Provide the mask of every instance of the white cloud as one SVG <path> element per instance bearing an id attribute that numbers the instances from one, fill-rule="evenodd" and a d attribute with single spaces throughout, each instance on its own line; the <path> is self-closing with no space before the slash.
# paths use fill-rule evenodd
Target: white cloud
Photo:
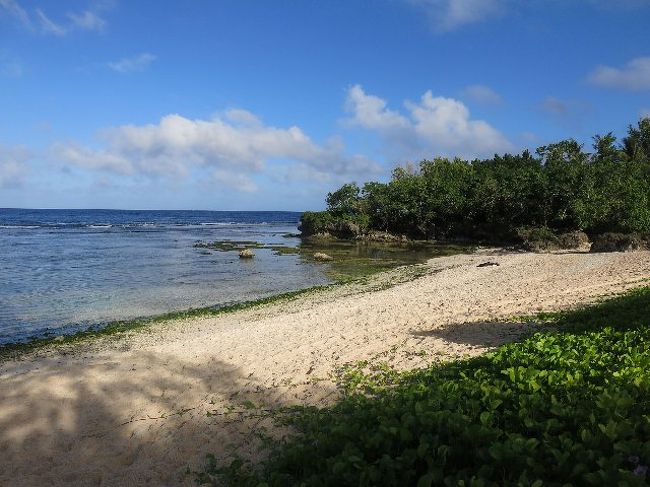
<path id="1" fill-rule="evenodd" d="M 373 95 L 366 94 L 361 86 L 357 85 L 349 89 L 346 107 L 353 117 L 348 121 L 363 128 L 377 132 L 393 155 L 405 159 L 413 158 L 418 159 L 436 156 L 459 156 L 469 158 L 494 155 L 494 153 L 512 150 L 513 146 L 500 132 L 484 121 L 471 119 L 469 109 L 461 102 L 452 98 L 436 97 L 429 90 L 424 94 L 418 103 L 404 102 L 408 112 L 408 117 L 388 109 L 385 101 Z"/>
<path id="2" fill-rule="evenodd" d="M 81 146 L 77 144 L 67 144 L 57 143 L 52 148 L 52 153 L 56 158 L 82 168 L 91 169 L 105 170 L 125 175 L 131 175 L 135 173 L 135 167 L 127 158 L 122 155 L 109 152 L 102 150 L 95 150 Z"/>
<path id="3" fill-rule="evenodd" d="M 74 27 L 85 30 L 89 30 L 102 31 L 106 25 L 106 21 L 93 12 L 88 10 L 78 14 L 72 13 L 68 13 L 67 15 L 71 22 Z"/>
<path id="4" fill-rule="evenodd" d="M 250 193 L 258 191 L 258 187 L 246 174 L 236 174 L 221 170 L 216 170 L 213 174 L 214 181 L 229 188 L 242 192 Z"/>
<path id="5" fill-rule="evenodd" d="M 568 2 L 564 1 L 536 0 L 401 0 L 425 11 L 431 20 L 435 29 L 439 32 L 448 32 L 456 30 L 464 26 L 488 21 L 497 17 L 511 15 L 515 12 L 520 12 L 524 16 L 537 15 L 540 8 L 546 10 Z M 587 8 L 609 9 L 619 11 L 623 9 L 629 10 L 642 9 L 650 7 L 650 0 L 575 0 L 570 3 L 583 4 Z"/>
<path id="6" fill-rule="evenodd" d="M 481 22 L 501 13 L 503 6 L 503 0 L 406 0 L 410 3 L 425 9 L 432 19 L 437 30 L 444 32 L 452 31 L 464 25 Z"/>
<path id="7" fill-rule="evenodd" d="M 61 37 L 65 36 L 74 30 L 102 31 L 107 23 L 105 20 L 98 15 L 97 11 L 87 10 L 79 13 L 71 12 L 67 13 L 67 21 L 64 22 L 56 21 L 47 15 L 43 9 L 39 8 L 34 9 L 32 15 L 18 4 L 17 0 L 0 0 L 0 14 L 4 12 L 17 19 L 26 28 L 32 31 L 36 31 L 35 26 L 40 27 L 40 32 Z M 102 9 L 110 8 L 110 3 L 104 3 L 97 4 L 97 9 Z"/>
<path id="8" fill-rule="evenodd" d="M 21 185 L 28 171 L 26 162 L 29 157 L 29 153 L 26 148 L 20 146 L 16 147 L 12 147 L 0 145 L 0 188 L 11 188 Z"/>
<path id="9" fill-rule="evenodd" d="M 348 94 L 346 102 L 346 109 L 354 114 L 354 121 L 365 128 L 379 130 L 391 130 L 404 128 L 408 128 L 410 124 L 408 120 L 397 112 L 387 109 L 387 102 L 376 96 L 366 94 L 361 85 L 355 85 L 348 90 Z"/>
<path id="10" fill-rule="evenodd" d="M 250 112 L 246 110 L 240 109 L 230 109 L 225 112 L 225 117 L 232 122 L 251 126 L 258 125 L 262 124 L 260 120 L 257 116 Z"/>
<path id="11" fill-rule="evenodd" d="M 598 66 L 588 77 L 588 81 L 595 85 L 610 88 L 619 88 L 633 91 L 650 90 L 650 56 L 645 57 L 639 57 L 631 60 L 623 68 L 618 68 L 607 66 Z"/>
<path id="12" fill-rule="evenodd" d="M 502 97 L 496 92 L 489 87 L 484 85 L 477 84 L 468 86 L 463 90 L 462 95 L 478 103 L 490 105 L 498 104 L 502 102 Z"/>
<path id="13" fill-rule="evenodd" d="M 28 13 L 14 0 L 0 0 L 0 11 L 4 10 L 7 13 L 11 16 L 19 20 L 20 23 L 27 27 L 31 27 L 31 24 Z"/>
<path id="14" fill-rule="evenodd" d="M 148 53 L 143 53 L 133 57 L 120 59 L 119 61 L 107 63 L 107 66 L 114 71 L 122 73 L 126 73 L 145 70 L 156 58 L 155 55 Z"/>
<path id="15" fill-rule="evenodd" d="M 381 167 L 362 156 L 347 156 L 340 140 L 332 139 L 321 145 L 315 143 L 298 127 L 281 128 L 265 125 L 253 114 L 244 110 L 230 110 L 223 116 L 218 116 L 210 120 L 190 119 L 174 114 L 163 117 L 158 124 L 142 125 L 127 125 L 106 129 L 99 133 L 99 138 L 102 143 L 99 149 L 86 147 L 71 143 L 54 145 L 51 151 L 54 158 L 66 163 L 89 170 L 101 170 L 128 176 L 151 176 L 173 178 L 189 176 L 193 171 L 211 170 L 214 179 L 241 191 L 253 191 L 257 188 L 249 176 L 264 172 L 270 162 L 286 165 L 304 166 L 317 173 L 324 175 L 353 175 L 378 173 Z"/>
<path id="16" fill-rule="evenodd" d="M 61 25 L 58 24 L 52 20 L 40 9 L 36 9 L 35 12 L 39 21 L 41 28 L 42 32 L 48 34 L 52 34 L 58 36 L 63 36 L 67 34 L 67 29 Z"/>

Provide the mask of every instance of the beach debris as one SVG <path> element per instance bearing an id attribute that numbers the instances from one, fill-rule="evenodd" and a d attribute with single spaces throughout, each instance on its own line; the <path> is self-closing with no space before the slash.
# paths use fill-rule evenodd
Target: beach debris
<path id="1" fill-rule="evenodd" d="M 333 259 L 334 258 L 329 255 L 321 252 L 317 252 L 313 254 L 314 259 L 318 260 L 319 261 L 332 261 Z"/>
<path id="2" fill-rule="evenodd" d="M 254 257 L 256 255 L 255 254 L 252 250 L 247 248 L 248 249 L 244 249 L 239 252 L 239 258 L 242 259 L 250 259 Z"/>
<path id="3" fill-rule="evenodd" d="M 477 267 L 486 267 L 499 266 L 500 264 L 496 262 L 488 261 L 485 262 L 480 264 L 479 263 Z"/>

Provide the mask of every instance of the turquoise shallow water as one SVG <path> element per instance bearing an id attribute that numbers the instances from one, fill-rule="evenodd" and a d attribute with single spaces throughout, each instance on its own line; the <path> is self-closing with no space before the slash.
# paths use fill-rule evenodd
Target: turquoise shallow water
<path id="1" fill-rule="evenodd" d="M 284 234 L 296 232 L 300 213 L 284 212 L 133 211 L 103 210 L 30 210 L 0 209 L 0 344 L 25 340 L 33 337 L 72 332 L 117 319 L 126 319 L 191 308 L 220 305 L 253 299 L 330 282 L 323 267 L 293 254 L 278 256 L 269 249 L 255 249 L 256 259 L 240 260 L 236 252 L 209 251 L 192 247 L 196 241 L 229 240 L 254 240 L 264 244 L 296 246 L 300 241 L 296 238 L 286 238 Z"/>

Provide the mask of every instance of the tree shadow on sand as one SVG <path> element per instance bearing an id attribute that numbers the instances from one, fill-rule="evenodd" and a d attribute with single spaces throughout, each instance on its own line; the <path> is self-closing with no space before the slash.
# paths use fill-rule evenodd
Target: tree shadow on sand
<path id="1" fill-rule="evenodd" d="M 409 332 L 413 337 L 430 338 L 436 338 L 445 342 L 476 347 L 497 347 L 520 339 L 535 331 L 540 331 L 540 323 L 532 321 L 482 321 L 450 324 L 428 330 L 413 330 Z"/>
<path id="2" fill-rule="evenodd" d="M 255 403 L 257 407 L 280 408 L 284 397 L 281 390 L 265 388 L 240 369 L 214 358 L 207 369 L 179 360 L 178 356 L 140 351 L 136 357 L 126 352 L 117 363 L 114 354 L 88 362 L 77 356 L 67 356 L 56 353 L 37 362 L 21 361 L 0 363 L 0 485 L 24 486 L 63 485 L 111 486 L 150 485 L 194 485 L 194 477 L 188 474 L 188 463 L 204 458 L 207 453 L 227 454 L 237 447 L 255 449 L 255 429 L 265 427 L 263 418 L 253 420 L 241 412 Z"/>

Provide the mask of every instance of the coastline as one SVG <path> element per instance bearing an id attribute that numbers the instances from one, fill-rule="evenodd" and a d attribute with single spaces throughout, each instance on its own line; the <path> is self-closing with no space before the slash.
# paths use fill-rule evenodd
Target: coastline
<path id="1" fill-rule="evenodd" d="M 320 292 L 340 286 L 353 285 L 368 286 L 357 292 L 368 292 L 374 290 L 371 279 L 378 274 L 390 273 L 390 278 L 386 281 L 379 279 L 383 286 L 390 286 L 418 276 L 421 272 L 423 264 L 407 264 L 388 268 L 368 269 L 363 273 L 355 277 L 340 278 L 328 284 L 318 285 L 270 295 L 256 299 L 236 302 L 230 304 L 209 306 L 176 311 L 124 320 L 119 320 L 96 324 L 85 329 L 65 334 L 40 337 L 35 337 L 29 340 L 0 344 L 0 362 L 17 359 L 30 352 L 59 348 L 76 345 L 97 339 L 112 337 L 121 338 L 130 333 L 141 331 L 146 331 L 149 326 L 175 322 L 181 320 L 216 317 L 225 314 L 232 313 L 258 307 L 292 301 L 302 296 Z"/>
<path id="2" fill-rule="evenodd" d="M 255 457 L 256 434 L 270 426 L 271 420 L 244 414 L 245 410 L 276 409 L 296 404 L 325 405 L 339 396 L 333 379 L 337 368 L 353 362 L 378 358 L 399 369 L 415 368 L 437 361 L 479 354 L 531 331 L 536 325 L 511 318 L 583 305 L 644 284 L 650 276 L 650 252 L 599 254 L 535 254 L 486 251 L 431 259 L 426 265 L 395 269 L 355 282 L 302 291 L 295 298 L 210 316 L 195 316 L 144 326 L 142 331 L 36 350 L 0 364 L 0 446 L 6 453 L 0 463 L 0 483 L 19 485 L 73 485 L 82 479 L 89 485 L 193 484 L 193 477 L 183 474 L 188 464 L 195 471 L 207 452 L 224 458 L 234 452 Z M 499 266 L 479 268 L 487 260 L 499 262 Z"/>

